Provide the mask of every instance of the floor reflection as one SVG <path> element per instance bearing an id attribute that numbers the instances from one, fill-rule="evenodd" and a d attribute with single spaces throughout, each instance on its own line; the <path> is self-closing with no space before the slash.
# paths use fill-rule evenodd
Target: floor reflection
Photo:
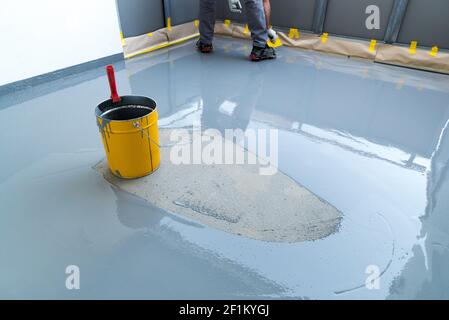
<path id="1" fill-rule="evenodd" d="M 449 265 L 449 225 L 446 221 L 449 210 L 449 175 L 448 171 L 449 141 L 447 126 L 449 115 L 447 76 L 351 60 L 349 66 L 346 59 L 304 53 L 293 50 L 280 50 L 279 59 L 274 63 L 249 64 L 241 58 L 242 52 L 250 50 L 240 41 L 219 40 L 214 55 L 202 56 L 185 47 L 158 57 L 148 69 L 141 63 L 130 63 L 127 67 L 133 93 L 153 95 L 160 104 L 161 126 L 191 126 L 194 121 L 201 121 L 202 128 L 215 128 L 219 130 L 269 127 L 276 128 L 289 135 L 290 146 L 280 151 L 284 159 L 294 156 L 296 149 L 301 147 L 297 139 L 307 139 L 322 145 L 331 145 L 341 150 L 341 154 L 348 152 L 354 154 L 361 164 L 367 158 L 382 161 L 397 168 L 383 174 L 378 181 L 387 184 L 397 178 L 389 193 L 380 193 L 381 185 L 363 185 L 361 189 L 370 192 L 397 207 L 413 226 L 415 217 L 419 220 L 414 236 L 409 236 L 410 247 L 399 241 L 400 248 L 395 259 L 402 259 L 405 252 L 410 253 L 407 263 L 401 267 L 389 285 L 389 298 L 448 298 L 449 279 L 443 272 Z M 281 160 L 280 168 L 299 182 L 305 184 L 329 202 L 338 198 L 315 180 L 295 169 L 291 160 Z M 358 202 L 350 195 L 339 195 L 346 198 L 338 200 L 350 207 L 350 203 Z M 423 181 L 418 185 L 411 185 L 400 177 L 410 176 L 410 181 Z M 361 176 L 348 179 L 356 181 L 370 172 L 354 172 Z M 379 210 L 388 212 L 388 205 L 378 204 Z M 394 233 L 401 234 L 401 225 L 394 225 Z M 167 89 L 159 92 L 151 90 L 162 86 Z M 304 160 L 300 158 L 295 165 L 300 166 Z M 323 173 L 315 173 L 315 176 L 324 177 Z M 332 168 L 340 170 L 337 162 Z M 308 155 L 312 159 L 321 155 Z"/>
<path id="2" fill-rule="evenodd" d="M 203 226 L 164 211 L 130 194 L 113 188 L 116 199 L 118 220 L 126 227 L 143 232 L 137 232 L 131 237 L 122 242 L 119 250 L 126 253 L 129 259 L 141 262 L 132 266 L 134 276 L 128 277 L 126 285 L 122 287 L 118 296 L 139 296 L 143 294 L 148 298 L 159 299 L 178 299 L 187 295 L 192 299 L 208 297 L 217 299 L 226 297 L 230 299 L 240 296 L 247 298 L 256 298 L 262 295 L 268 295 L 273 297 L 282 296 L 285 289 L 273 282 L 245 267 L 227 259 L 215 255 L 210 251 L 204 249 L 183 239 L 181 234 L 169 226 L 175 222 L 185 228 L 203 228 Z M 110 270 L 111 274 L 130 274 L 129 264 L 125 264 L 121 261 L 116 261 L 112 263 L 115 267 Z"/>

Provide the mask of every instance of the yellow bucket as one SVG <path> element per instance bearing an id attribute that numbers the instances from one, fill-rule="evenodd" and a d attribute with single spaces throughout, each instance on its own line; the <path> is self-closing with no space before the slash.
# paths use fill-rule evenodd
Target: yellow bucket
<path id="1" fill-rule="evenodd" d="M 121 96 L 119 102 L 114 102 L 110 99 L 98 105 L 96 111 L 97 124 L 102 138 L 110 170 L 115 175 L 121 178 L 129 179 L 141 177 L 149 174 L 155 171 L 160 165 L 160 153 L 157 120 L 158 122 L 158 115 L 155 101 L 147 97 L 135 96 Z"/>

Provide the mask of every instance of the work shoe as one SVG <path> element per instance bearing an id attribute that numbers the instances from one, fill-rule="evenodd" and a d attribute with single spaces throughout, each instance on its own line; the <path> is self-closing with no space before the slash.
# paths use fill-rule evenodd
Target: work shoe
<path id="1" fill-rule="evenodd" d="M 267 45 L 264 47 L 260 47 L 254 46 L 250 55 L 250 60 L 254 61 L 258 61 L 270 59 L 275 59 L 276 55 L 275 50 Z"/>
<path id="2" fill-rule="evenodd" d="M 202 53 L 209 53 L 213 51 L 213 47 L 212 44 L 205 44 L 198 40 L 196 44 L 197 49 Z"/>

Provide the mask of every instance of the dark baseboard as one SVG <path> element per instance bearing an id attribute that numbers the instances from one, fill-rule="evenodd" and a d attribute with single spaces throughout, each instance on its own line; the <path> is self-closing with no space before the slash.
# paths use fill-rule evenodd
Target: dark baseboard
<path id="1" fill-rule="evenodd" d="M 35 86 L 48 82 L 79 73 L 95 68 L 118 62 L 125 59 L 123 53 L 113 55 L 90 61 L 58 70 L 44 74 L 33 77 L 27 79 L 21 80 L 0 86 L 0 96 L 8 94 L 14 92 L 19 91 Z"/>

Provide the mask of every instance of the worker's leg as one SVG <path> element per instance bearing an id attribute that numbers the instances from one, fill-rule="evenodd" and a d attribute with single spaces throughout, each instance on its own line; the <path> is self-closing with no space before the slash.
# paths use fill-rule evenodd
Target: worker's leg
<path id="1" fill-rule="evenodd" d="M 215 17 L 216 0 L 200 0 L 200 8 L 199 19 L 200 23 L 199 27 L 200 37 L 200 42 L 208 45 L 212 44 L 213 37 L 214 33 Z"/>
<path id="2" fill-rule="evenodd" d="M 271 8 L 270 0 L 263 0 L 264 12 L 265 12 L 266 24 L 267 29 L 271 28 L 270 27 Z"/>
<path id="3" fill-rule="evenodd" d="M 265 14 L 263 6 L 263 0 L 245 0 L 245 4 L 248 23 L 253 41 L 253 45 L 257 47 L 265 47 L 267 40 L 267 30 L 266 23 Z"/>

